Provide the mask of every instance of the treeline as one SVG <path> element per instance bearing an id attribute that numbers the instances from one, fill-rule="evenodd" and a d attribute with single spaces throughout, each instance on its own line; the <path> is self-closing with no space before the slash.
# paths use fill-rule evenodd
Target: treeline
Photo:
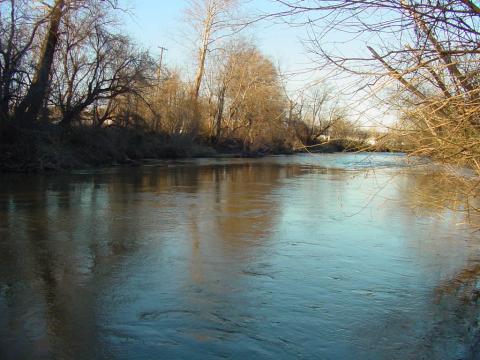
<path id="1" fill-rule="evenodd" d="M 146 157 L 165 157 L 207 154 L 211 152 L 206 146 L 214 147 L 223 151 L 250 153 L 285 152 L 320 141 L 328 133 L 344 136 L 355 128 L 347 122 L 347 115 L 331 94 L 319 88 L 288 96 L 287 85 L 276 67 L 254 44 L 241 38 L 238 34 L 246 26 L 244 21 L 234 18 L 241 4 L 231 0 L 194 0 L 189 3 L 186 20 L 198 52 L 197 69 L 193 81 L 188 81 L 182 71 L 168 68 L 150 53 L 136 46 L 122 30 L 118 18 L 122 11 L 115 0 L 56 0 L 39 2 L 26 0 L 0 0 L 0 162 L 4 168 L 12 169 L 61 167 L 69 163 L 106 163 Z"/>

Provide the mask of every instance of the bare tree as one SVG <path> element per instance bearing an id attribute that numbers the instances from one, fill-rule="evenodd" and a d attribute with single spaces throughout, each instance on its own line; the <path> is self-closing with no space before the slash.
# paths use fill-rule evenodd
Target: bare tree
<path id="1" fill-rule="evenodd" d="M 73 62 L 74 57 L 70 57 L 81 45 L 88 41 L 89 33 L 83 30 L 89 26 L 93 29 L 98 29 L 95 22 L 101 14 L 106 15 L 106 9 L 112 9 L 117 5 L 115 0 L 104 1 L 100 0 L 83 0 L 79 1 L 61 0 L 34 2 L 23 0 L 1 0 L 2 10 L 0 18 L 0 111 L 3 119 L 12 118 L 19 123 L 31 123 L 38 119 L 41 110 L 46 108 L 51 91 L 51 84 L 54 69 L 58 74 L 58 68 L 53 64 L 61 59 L 58 55 L 59 49 L 63 47 L 63 54 L 70 53 L 63 60 L 63 69 L 65 71 L 68 61 Z M 75 79 L 64 79 L 71 100 L 78 89 L 73 87 Z M 83 29 L 77 34 L 78 27 L 72 27 L 71 19 L 80 17 L 84 20 Z M 74 67 L 74 73 L 81 71 Z"/>
<path id="2" fill-rule="evenodd" d="M 290 123 L 302 144 L 308 146 L 316 144 L 322 136 L 328 138 L 331 128 L 335 126 L 337 122 L 344 120 L 346 116 L 343 109 L 339 106 L 338 101 L 332 92 L 325 87 L 317 86 L 301 93 L 296 104 L 290 106 L 299 110 L 295 121 Z"/>
<path id="3" fill-rule="evenodd" d="M 26 1 L 2 0 L 0 4 L 3 11 L 0 12 L 0 116 L 1 120 L 7 120 L 12 114 L 12 110 L 22 96 L 28 85 L 29 79 L 28 68 L 33 49 L 36 36 L 39 29 L 46 19 Z"/>
<path id="4" fill-rule="evenodd" d="M 191 96 L 191 88 L 187 82 L 182 81 L 181 74 L 178 70 L 170 70 L 164 67 L 162 71 L 162 81 L 157 81 L 154 87 L 145 89 L 144 96 L 147 100 L 148 105 L 144 103 L 143 115 L 149 125 L 154 131 L 162 133 L 166 135 L 174 136 L 190 134 L 196 126 L 194 115 L 197 106 Z"/>
<path id="5" fill-rule="evenodd" d="M 223 134 L 223 129 L 225 113 L 227 98 L 227 92 L 234 78 L 234 69 L 241 65 L 237 62 L 241 59 L 236 55 L 242 47 L 249 47 L 245 42 L 237 39 L 232 39 L 214 56 L 211 57 L 208 66 L 208 86 L 210 93 L 209 101 L 214 103 L 213 114 L 212 118 L 213 122 L 210 126 L 210 135 L 214 143 L 219 143 Z"/>
<path id="6" fill-rule="evenodd" d="M 198 63 L 192 92 L 195 99 L 198 99 L 205 69 L 205 65 L 208 52 L 212 50 L 212 46 L 217 43 L 222 39 L 229 36 L 243 27 L 234 21 L 234 13 L 238 8 L 239 4 L 238 0 L 190 0 L 186 13 L 187 20 L 198 38 L 197 42 L 198 46 Z"/>
<path id="7" fill-rule="evenodd" d="M 286 10 L 279 15 L 286 16 L 291 21 L 303 22 L 310 27 L 310 50 L 317 55 L 322 66 L 333 66 L 341 71 L 364 76 L 367 82 L 363 84 L 378 93 L 379 84 L 388 84 L 389 91 L 384 93 L 384 101 L 395 108 L 403 121 L 401 129 L 412 145 L 410 149 L 414 154 L 426 155 L 445 162 L 471 167 L 480 175 L 480 154 L 477 150 L 480 137 L 479 97 L 480 51 L 480 16 L 476 2 L 465 0 L 441 1 L 425 0 L 409 0 L 375 1 L 371 0 L 287 1 L 278 1 Z M 338 55 L 327 48 L 327 35 L 340 31 L 352 39 L 368 35 L 369 44 L 363 57 Z"/>
<path id="8" fill-rule="evenodd" d="M 237 138 L 242 141 L 244 150 L 248 151 L 266 145 L 270 145 L 277 141 L 281 142 L 284 137 L 285 128 L 285 99 L 277 70 L 271 61 L 267 58 L 254 46 L 244 41 L 239 41 L 229 46 L 225 52 L 223 65 L 218 73 L 216 92 L 217 103 L 214 122 L 215 126 L 215 137 L 218 142 L 223 137 Z"/>
<path id="9" fill-rule="evenodd" d="M 54 74 L 52 88 L 52 101 L 62 114 L 61 125 L 69 125 L 80 117 L 85 110 L 95 104 L 97 108 L 103 104 L 105 110 L 111 109 L 113 100 L 120 95 L 129 94 L 135 94 L 140 95 L 141 87 L 149 85 L 147 79 L 149 71 L 153 72 L 153 62 L 147 54 L 143 52 L 136 51 L 127 37 L 115 33 L 108 26 L 108 16 L 100 7 L 94 7 L 94 14 L 91 10 L 83 14 L 79 13 L 71 13 L 65 20 L 65 34 L 62 38 L 57 58 L 58 65 Z M 105 114 L 96 118 L 96 124 L 100 125 L 109 116 Z"/>

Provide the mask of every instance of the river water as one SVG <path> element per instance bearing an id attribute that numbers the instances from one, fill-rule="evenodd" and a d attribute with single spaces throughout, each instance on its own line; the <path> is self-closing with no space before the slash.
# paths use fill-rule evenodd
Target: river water
<path id="1" fill-rule="evenodd" d="M 443 185 L 426 167 L 409 167 L 402 155 L 382 154 L 286 155 L 259 159 L 207 159 L 157 163 L 137 168 L 122 168 L 44 175 L 3 175 L 0 179 L 0 359 L 395 359 L 474 359 L 478 348 L 477 307 L 470 294 L 475 293 L 480 255 L 480 236 L 464 223 L 464 215 L 435 205 L 434 198 L 445 202 L 456 189 Z"/>

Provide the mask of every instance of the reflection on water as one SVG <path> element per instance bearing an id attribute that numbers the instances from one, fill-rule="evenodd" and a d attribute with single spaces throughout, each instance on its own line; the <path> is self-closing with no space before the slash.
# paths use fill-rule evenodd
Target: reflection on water
<path id="1" fill-rule="evenodd" d="M 473 269 L 479 266 L 479 237 L 468 228 L 455 226 L 459 221 L 456 213 L 417 203 L 412 188 L 428 197 L 436 191 L 422 170 L 402 171 L 404 159 L 399 155 L 333 155 L 278 157 L 252 160 L 200 160 L 193 162 L 162 163 L 157 166 L 41 176 L 4 176 L 0 182 L 0 359 L 71 359 L 284 358 L 320 358 L 395 359 L 418 358 L 453 359 L 475 357 L 476 305 L 452 289 L 475 289 L 478 285 Z"/>

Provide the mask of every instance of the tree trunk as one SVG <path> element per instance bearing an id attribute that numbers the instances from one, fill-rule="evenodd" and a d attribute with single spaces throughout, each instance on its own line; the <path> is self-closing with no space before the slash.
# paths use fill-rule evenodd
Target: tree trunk
<path id="1" fill-rule="evenodd" d="M 206 58 L 207 47 L 203 46 L 200 50 L 199 59 L 199 67 L 198 67 L 195 79 L 194 90 L 193 94 L 195 101 L 197 101 L 199 96 L 200 89 L 204 71 Z"/>
<path id="2" fill-rule="evenodd" d="M 203 27 L 202 42 L 201 46 L 199 50 L 199 64 L 196 75 L 195 80 L 194 89 L 193 95 L 196 102 L 198 100 L 201 84 L 203 77 L 205 65 L 206 57 L 209 46 L 212 30 L 213 22 L 215 17 L 215 13 L 214 9 L 211 3 L 207 9 L 207 13 L 204 22 Z"/>
<path id="3" fill-rule="evenodd" d="M 65 0 L 56 0 L 49 16 L 50 17 L 48 30 L 45 36 L 41 50 L 39 60 L 34 78 L 25 97 L 18 107 L 15 113 L 15 117 L 22 122 L 32 122 L 36 120 L 38 116 L 47 93 L 55 51 L 59 36 L 59 28 L 65 3 Z"/>
<path id="4" fill-rule="evenodd" d="M 215 143 L 219 143 L 221 136 L 221 128 L 223 117 L 225 98 L 226 88 L 224 84 L 219 91 L 219 96 L 218 101 L 217 110 L 215 118 Z"/>

